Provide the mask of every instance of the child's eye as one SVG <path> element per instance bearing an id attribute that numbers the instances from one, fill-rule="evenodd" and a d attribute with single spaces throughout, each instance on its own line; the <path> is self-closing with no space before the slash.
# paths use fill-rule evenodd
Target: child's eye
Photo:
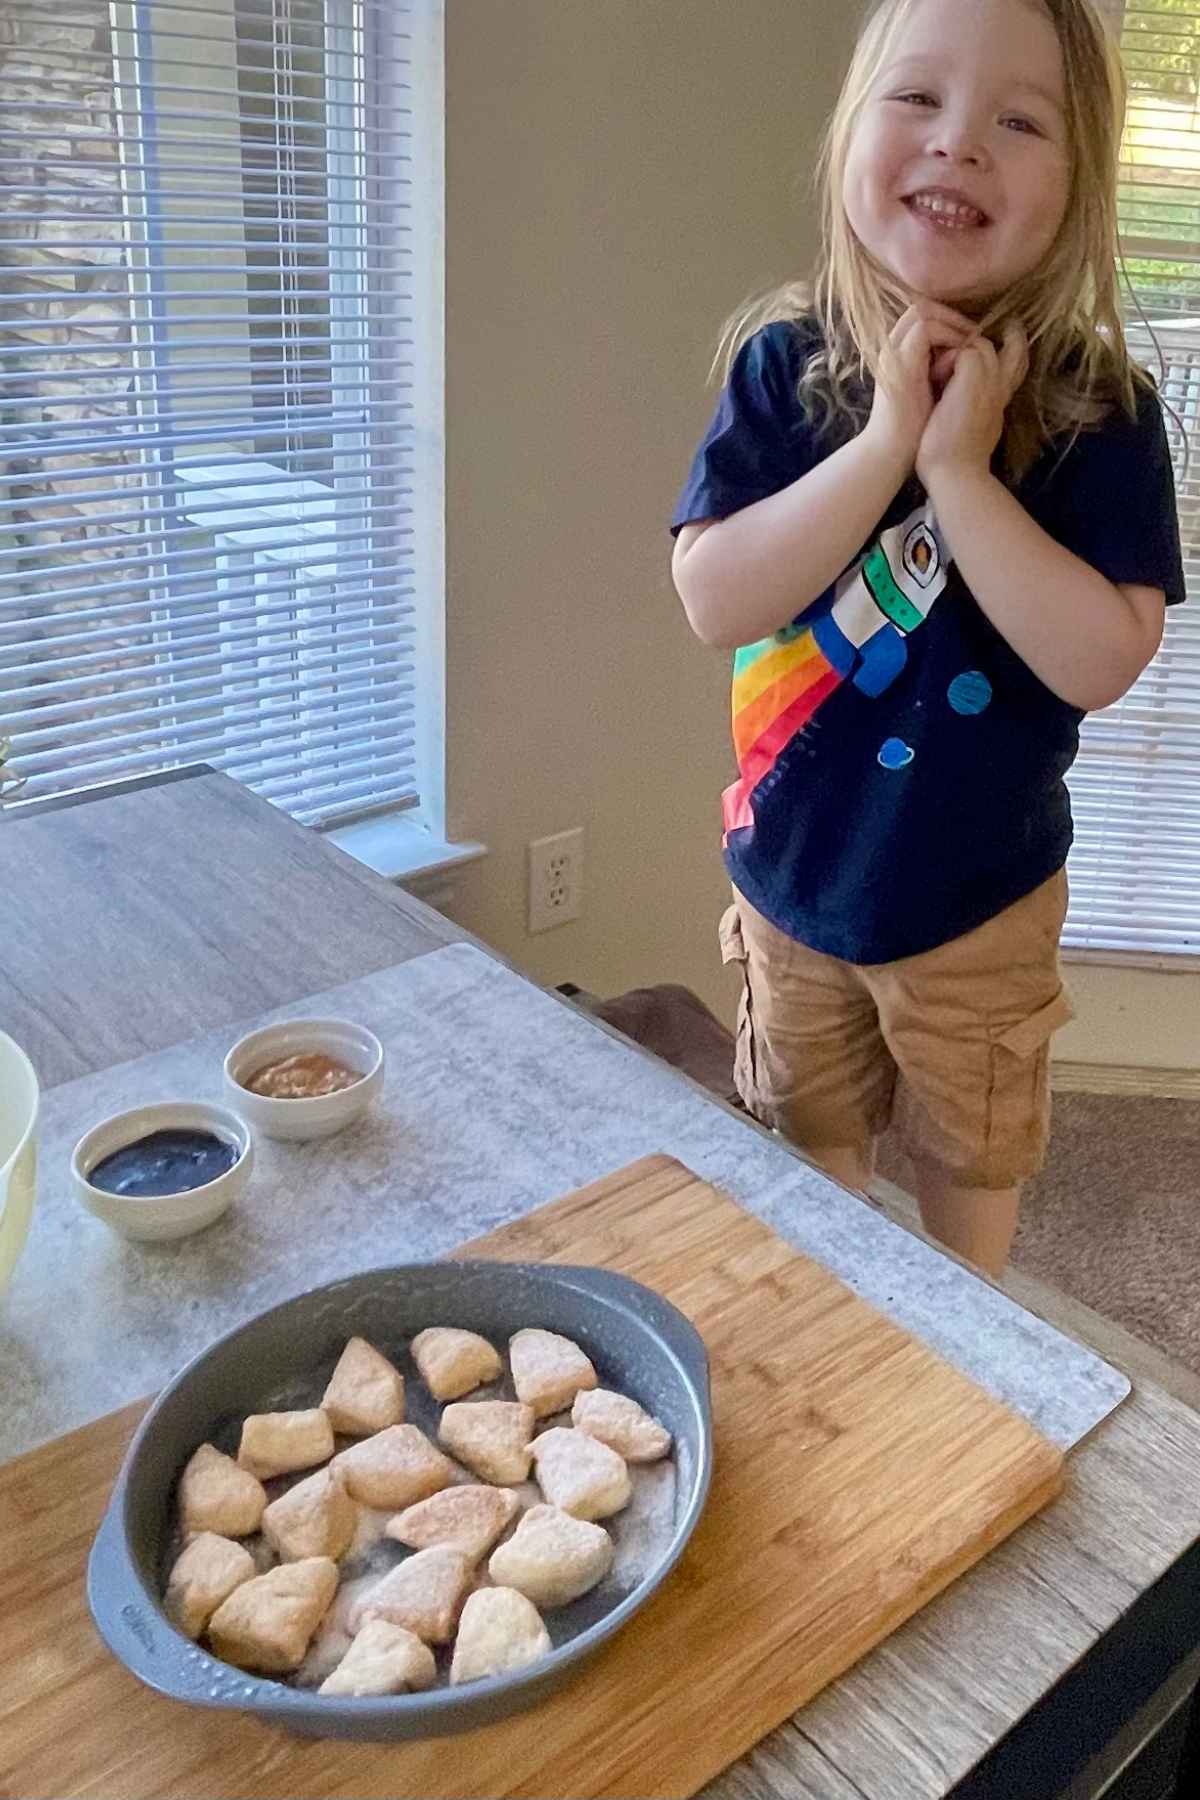
<path id="1" fill-rule="evenodd" d="M 904 104 L 910 104 L 921 107 L 936 107 L 939 103 L 936 97 L 927 91 L 921 90 L 911 90 L 897 93 L 891 96 L 894 101 Z M 1044 135 L 1039 125 L 1028 117 L 1021 115 L 1007 115 L 1001 122 L 1007 127 L 1013 128 L 1022 134 L 1040 136 Z"/>

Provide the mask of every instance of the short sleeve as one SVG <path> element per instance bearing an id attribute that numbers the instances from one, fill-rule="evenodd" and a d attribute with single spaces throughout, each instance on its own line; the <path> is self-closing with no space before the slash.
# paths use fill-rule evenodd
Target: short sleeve
<path id="1" fill-rule="evenodd" d="M 689 522 L 727 516 L 790 485 L 815 466 L 821 456 L 796 394 L 805 360 L 816 346 L 812 331 L 791 322 L 774 322 L 753 335 L 738 353 L 708 429 L 698 449 L 670 523 L 673 535 Z"/>
<path id="2" fill-rule="evenodd" d="M 1041 504 L 1035 499 L 1030 508 L 1053 537 L 1115 584 L 1141 585 L 1163 590 L 1168 606 L 1186 599 L 1176 494 L 1166 429 L 1158 396 L 1151 387 L 1138 383 L 1136 421 L 1123 412 L 1108 419 L 1100 430 L 1081 434 Z"/>

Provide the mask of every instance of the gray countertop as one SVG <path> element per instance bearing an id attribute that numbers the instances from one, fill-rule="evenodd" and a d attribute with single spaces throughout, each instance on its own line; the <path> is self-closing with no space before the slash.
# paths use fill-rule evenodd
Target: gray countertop
<path id="1" fill-rule="evenodd" d="M 0 1459 L 20 1452 L 152 1391 L 222 1331 L 280 1299 L 361 1268 L 433 1256 L 649 1153 L 668 1152 L 728 1192 L 1067 1448 L 1076 1443 L 1129 1392 L 1129 1382 L 1097 1357 L 879 1214 L 674 1073 L 468 944 L 457 944 L 382 970 L 268 1016 L 347 1016 L 371 1027 L 386 1045 L 386 1088 L 371 1115 L 335 1137 L 299 1146 L 258 1138 L 252 1183 L 234 1209 L 209 1229 L 177 1244 L 144 1246 L 120 1238 L 81 1209 L 70 1186 L 70 1150 L 85 1130 L 112 1112 L 164 1098 L 221 1099 L 221 1058 L 242 1028 L 228 1028 L 60 1085 L 45 1097 L 39 1135 L 39 1195 L 31 1238 L 0 1313 Z M 48 1329 L 48 1321 L 65 1318 L 71 1329 Z"/>
<path id="2" fill-rule="evenodd" d="M 30 1246 L 0 1307 L 0 1421 L 10 1421 L 7 1453 L 149 1390 L 228 1324 L 346 1267 L 431 1253 L 650 1150 L 674 1153 L 834 1266 L 916 1329 L 990 1385 L 1065 1349 L 1019 1309 L 995 1310 L 993 1291 L 840 1190 L 763 1132 L 478 949 L 392 988 L 394 964 L 430 965 L 464 933 L 222 775 L 194 768 L 0 818 L 0 871 L 19 894 L 0 959 L 0 1020 L 31 1053 L 44 1087 L 43 1186 Z M 936 1800 L 1054 1794 L 1103 1745 L 1117 1750 L 1188 1667 L 1200 1634 L 1200 1415 L 1142 1373 L 1130 1397 L 1071 1451 L 1066 1493 L 709 1786 L 705 1800 Z M 327 1165 L 272 1153 L 235 1216 L 172 1250 L 126 1246 L 76 1209 L 62 1182 L 62 1148 L 101 1112 L 199 1068 L 217 1092 L 214 1055 L 255 1015 L 313 1011 L 317 990 L 372 994 L 371 971 L 385 971 L 394 1037 L 385 1111 L 358 1141 L 364 1157 L 336 1206 L 318 1207 Z M 1036 1302 L 1051 1320 L 1074 1321 L 1115 1359 L 1145 1365 L 1140 1347 L 1047 1289 Z M 1039 1417 L 1063 1442 L 1112 1396 L 1102 1361 L 1091 1359 L 1067 1415 Z M 1045 1396 L 1036 1372 L 1009 1395 L 1034 1417 Z M 0 1788 L 20 1752 L 0 1735 Z M 26 1604 L 46 1611 L 56 1597 L 26 1584 Z M 177 1066 L 139 1059 L 180 1048 Z M 492 1007 L 514 981 L 525 998 Z M 503 980 L 479 981 L 477 956 Z M 212 1050 L 192 1061 L 200 1032 Z"/>

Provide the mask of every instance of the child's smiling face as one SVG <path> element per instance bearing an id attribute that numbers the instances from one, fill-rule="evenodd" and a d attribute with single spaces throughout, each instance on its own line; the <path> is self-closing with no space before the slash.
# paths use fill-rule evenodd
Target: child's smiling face
<path id="1" fill-rule="evenodd" d="M 953 305 L 992 301 L 1040 264 L 1053 244 L 1066 211 L 1071 171 L 1063 58 L 1054 26 L 1035 0 L 917 0 L 907 21 L 899 28 L 853 128 L 842 187 L 848 221 L 864 247 L 914 293 Z"/>

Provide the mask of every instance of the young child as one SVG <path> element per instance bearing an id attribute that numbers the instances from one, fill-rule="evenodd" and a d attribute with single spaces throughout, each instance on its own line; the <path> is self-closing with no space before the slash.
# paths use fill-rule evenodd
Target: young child
<path id="1" fill-rule="evenodd" d="M 1072 1014 L 1057 967 L 1072 827 L 1066 785 L 1083 715 L 1123 696 L 1158 649 L 1166 605 L 1185 598 L 1174 490 L 1162 413 L 1152 381 L 1132 366 L 1121 327 L 1115 269 L 1117 171 L 1125 89 L 1119 58 L 1089 0 L 880 0 L 865 28 L 827 134 L 821 171 L 825 247 L 812 293 L 790 287 L 730 324 L 728 381 L 674 514 L 673 578 L 694 630 L 706 644 L 736 648 L 733 708 L 739 779 L 724 795 L 725 853 L 736 902 L 722 922 L 723 955 L 746 972 L 738 1025 L 737 1083 L 749 1109 L 854 1188 L 868 1185 L 877 1137 L 894 1117 L 913 1165 L 929 1232 L 992 1274 L 1003 1269 L 1017 1224 L 1020 1184 L 1041 1167 L 1049 1125 L 1048 1039 Z"/>

